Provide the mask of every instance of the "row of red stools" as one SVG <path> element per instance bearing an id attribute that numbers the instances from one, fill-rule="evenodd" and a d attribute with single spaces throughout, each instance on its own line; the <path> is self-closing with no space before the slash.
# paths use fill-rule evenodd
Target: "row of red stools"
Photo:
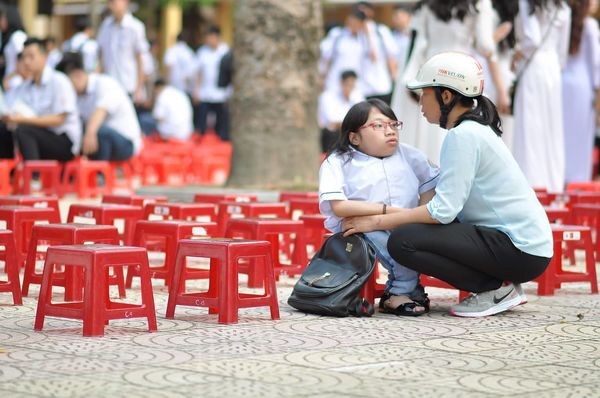
<path id="1" fill-rule="evenodd" d="M 209 312 L 219 314 L 219 322 L 229 323 L 237 321 L 237 308 L 246 306 L 269 305 L 273 319 L 278 317 L 275 277 L 281 274 L 295 275 L 301 272 L 307 261 L 304 225 L 302 221 L 279 218 L 237 218 L 241 216 L 288 215 L 281 211 L 283 203 L 267 204 L 255 202 L 240 202 L 239 199 L 256 201 L 256 197 L 198 195 L 195 199 L 204 203 L 184 204 L 167 203 L 166 198 L 152 197 L 150 203 L 144 203 L 148 198 L 136 196 L 105 196 L 101 205 L 87 205 L 75 204 L 70 207 L 67 224 L 60 224 L 56 198 L 4 197 L 18 204 L 40 207 L 4 206 L 7 213 L 21 216 L 21 221 L 5 222 L 14 231 L 30 231 L 13 235 L 15 251 L 5 245 L 6 262 L 9 279 L 6 288 L 12 290 L 15 303 L 22 302 L 18 292 L 18 275 L 14 271 L 18 264 L 26 262 L 22 293 L 26 295 L 31 284 L 41 284 L 35 328 L 41 329 L 45 315 L 52 315 L 84 319 L 84 335 L 102 334 L 105 320 L 127 317 L 147 316 L 151 330 L 156 329 L 149 277 L 163 278 L 170 289 L 169 309 L 178 304 L 190 304 L 209 307 Z M 125 296 L 125 288 L 135 276 L 139 276 L 142 286 L 142 306 L 110 302 L 108 296 L 108 284 L 118 285 L 120 298 Z M 165 263 L 159 267 L 150 267 L 147 261 L 140 261 L 140 246 L 145 246 L 160 236 L 166 253 Z M 295 243 L 290 265 L 282 265 L 279 261 L 278 234 L 295 234 Z M 249 273 L 249 287 L 264 287 L 265 293 L 261 295 L 237 294 L 237 272 Z M 209 291 L 202 293 L 186 293 L 184 285 L 187 279 L 210 278 Z M 185 256 L 211 257 L 210 270 L 196 271 L 185 266 Z M 36 273 L 35 266 L 38 245 L 41 241 L 51 245 L 47 250 L 43 274 Z M 51 303 L 52 285 L 64 286 L 66 303 Z M 192 240 L 186 239 L 197 235 L 243 237 L 251 240 L 230 239 Z M 307 227 L 316 230 L 310 236 L 323 236 L 323 219 L 316 215 L 305 216 L 321 220 Z M 113 224 L 117 218 L 125 221 L 124 235 L 119 236 L 117 229 Z M 73 223 L 79 217 L 94 219 L 98 225 Z M 44 211 L 46 224 L 33 225 L 33 221 L 41 221 L 40 210 Z M 227 222 L 225 229 L 217 225 L 216 219 Z M 98 305 L 104 303 L 103 314 L 98 314 Z M 127 279 L 124 278 L 123 264 L 128 266 Z M 301 203 L 302 211 L 310 211 L 306 203 Z M 117 246 L 120 240 L 134 246 Z M 314 197 L 312 211 L 319 210 Z M 182 220 L 204 217 L 206 221 Z M 320 243 L 313 239 L 312 244 L 317 248 Z M 89 301 L 95 303 L 93 307 L 87 307 Z M 163 218 L 159 222 L 148 218 Z M 293 209 L 294 197 L 289 204 Z M 81 245 L 91 242 L 96 245 Z M 242 257 L 250 260 L 238 261 Z"/>
<path id="2" fill-rule="evenodd" d="M 546 271 L 536 279 L 538 283 L 538 295 L 552 295 L 556 289 L 560 288 L 562 283 L 573 282 L 586 282 L 590 283 L 592 293 L 598 294 L 598 284 L 596 268 L 596 260 L 600 254 L 600 184 L 594 182 L 570 183 L 565 192 L 560 194 L 550 193 L 543 189 L 535 189 L 538 198 L 543 205 L 551 225 L 554 245 L 554 255 Z M 585 254 L 585 265 L 582 272 L 574 269 L 575 261 L 575 250 L 582 250 Z M 563 264 L 566 257 L 568 265 Z"/>

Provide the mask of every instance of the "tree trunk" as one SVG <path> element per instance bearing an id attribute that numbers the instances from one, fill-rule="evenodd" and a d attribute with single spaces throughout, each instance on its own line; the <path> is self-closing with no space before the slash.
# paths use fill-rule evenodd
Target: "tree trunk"
<path id="1" fill-rule="evenodd" d="M 317 120 L 318 74 L 319 42 L 321 37 L 322 20 L 320 0 L 239 0 L 235 2 L 234 39 L 234 91 L 231 103 L 232 129 L 231 133 L 234 150 L 231 175 L 227 185 L 242 187 L 315 189 L 317 180 L 320 153 Z"/>

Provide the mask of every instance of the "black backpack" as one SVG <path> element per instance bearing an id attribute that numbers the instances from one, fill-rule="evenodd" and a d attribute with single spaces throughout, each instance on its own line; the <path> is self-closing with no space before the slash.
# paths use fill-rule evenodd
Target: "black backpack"
<path id="1" fill-rule="evenodd" d="M 371 316 L 374 312 L 374 306 L 359 295 L 362 286 L 368 281 L 374 270 L 376 262 L 375 251 L 370 247 L 361 234 L 355 234 L 344 238 L 342 233 L 336 233 L 327 239 L 309 263 L 294 287 L 291 295 L 288 299 L 288 304 L 301 311 L 321 315 L 343 317 L 351 315 L 356 316 Z"/>

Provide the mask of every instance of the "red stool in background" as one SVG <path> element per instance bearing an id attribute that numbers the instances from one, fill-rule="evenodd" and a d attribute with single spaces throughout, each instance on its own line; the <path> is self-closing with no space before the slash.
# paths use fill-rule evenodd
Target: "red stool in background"
<path id="1" fill-rule="evenodd" d="M 29 195 L 32 191 L 31 183 L 33 179 L 33 174 L 38 172 L 41 185 L 40 191 L 48 195 L 61 193 L 60 181 L 61 165 L 58 161 L 52 160 L 28 160 L 17 165 L 14 181 L 14 191 L 22 194 Z"/>
<path id="2" fill-rule="evenodd" d="M 174 220 L 141 220 L 136 223 L 133 245 L 143 247 L 145 243 L 146 238 L 150 237 L 154 238 L 159 237 L 164 241 L 164 245 L 165 259 L 163 265 L 156 267 L 150 267 L 150 273 L 152 278 L 165 279 L 165 285 L 170 285 L 172 278 L 176 254 L 177 244 L 180 240 L 190 238 L 196 236 L 214 236 L 217 230 L 217 224 L 214 222 L 205 222 Z M 204 279 L 208 278 L 208 273 L 203 270 L 189 270 L 186 274 L 187 279 Z M 133 277 L 138 275 L 133 267 L 128 270 L 126 284 L 127 287 L 131 287 Z"/>
<path id="3" fill-rule="evenodd" d="M 572 182 L 567 184 L 566 191 L 574 191 L 576 190 L 581 191 L 596 192 L 600 192 L 600 182 L 596 181 L 585 181 L 583 182 Z"/>
<path id="4" fill-rule="evenodd" d="M 573 205 L 571 209 L 571 220 L 572 224 L 576 225 L 589 226 L 595 236 L 594 246 L 596 258 L 600 258 L 600 204 L 578 204 Z M 574 261 L 574 257 L 572 254 L 572 250 L 575 245 L 581 247 L 580 242 L 574 242 L 574 245 L 569 245 L 569 255 Z"/>
<path id="5" fill-rule="evenodd" d="M 0 245 L 4 247 L 4 251 L 5 271 L 7 275 L 7 281 L 0 281 L 0 292 L 12 292 L 13 300 L 14 305 L 22 305 L 22 298 L 20 290 L 20 286 L 18 265 L 15 256 L 15 244 L 13 232 L 9 230 L 0 230 Z"/>
<path id="6" fill-rule="evenodd" d="M 538 295 L 553 295 L 556 288 L 560 288 L 561 283 L 570 282 L 590 282 L 591 286 L 591 292 L 597 294 L 598 292 L 598 285 L 594 253 L 590 228 L 585 226 L 561 225 L 551 225 L 552 229 L 554 245 L 554 255 L 546 271 L 534 281 L 538 282 Z M 585 252 L 585 272 L 581 273 L 568 271 L 563 270 L 563 242 L 582 241 Z"/>
<path id="7" fill-rule="evenodd" d="M 286 202 L 292 199 L 318 199 L 319 195 L 317 191 L 282 191 L 279 195 L 279 202 Z"/>
<path id="8" fill-rule="evenodd" d="M 570 222 L 571 212 L 569 208 L 565 208 L 551 207 L 544 206 L 544 209 L 548 218 L 551 223 L 559 222 L 563 224 L 569 224 Z"/>
<path id="9" fill-rule="evenodd" d="M 208 218 L 208 221 L 214 221 L 215 217 L 214 207 L 212 204 L 190 203 L 148 203 L 144 205 L 144 213 L 143 218 L 148 220 L 152 216 L 159 217 L 160 219 L 179 220 L 195 220 L 199 217 Z"/>
<path id="10" fill-rule="evenodd" d="M 231 238 L 242 236 L 247 239 L 256 240 L 266 240 L 271 243 L 273 267 L 276 276 L 284 274 L 290 276 L 301 274 L 308 262 L 306 252 L 306 243 L 304 233 L 303 221 L 284 219 L 259 218 L 230 219 L 224 236 Z M 295 234 L 294 247 L 291 258 L 290 264 L 282 264 L 279 259 L 279 234 Z M 261 287 L 264 276 L 260 275 L 262 269 L 251 264 L 248 270 L 248 287 Z M 240 267 L 243 271 L 245 267 Z"/>
<path id="11" fill-rule="evenodd" d="M 151 195 L 121 195 L 109 194 L 107 195 L 103 195 L 102 199 L 102 203 L 111 204 L 117 204 L 130 205 L 142 207 L 148 203 L 164 203 L 168 201 L 168 198 L 165 196 Z"/>
<path id="12" fill-rule="evenodd" d="M 135 222 L 142 219 L 143 209 L 137 206 L 109 204 L 71 204 L 67 219 L 67 223 L 73 223 L 76 217 L 94 219 L 96 224 L 114 225 L 115 220 L 124 219 L 124 230 L 122 239 L 127 246 L 133 241 L 133 234 Z"/>
<path id="13" fill-rule="evenodd" d="M 378 274 L 377 270 L 380 264 L 376 263 L 374 271 L 369 279 L 365 284 L 361 290 L 361 296 L 371 303 L 371 304 L 375 305 L 375 299 L 380 298 L 385 291 L 386 284 L 381 284 L 377 282 Z"/>
<path id="14" fill-rule="evenodd" d="M 235 202 L 257 202 L 257 194 L 234 193 L 224 194 L 220 194 L 200 193 L 194 195 L 194 203 L 210 203 L 216 205 L 222 201 Z"/>
<path id="15" fill-rule="evenodd" d="M 134 174 L 133 167 L 130 161 L 126 160 L 127 161 L 109 161 L 114 187 L 119 187 L 124 188 L 128 190 L 133 191 L 133 178 Z"/>
<path id="16" fill-rule="evenodd" d="M 178 246 L 173 281 L 169 291 L 169 295 L 166 312 L 166 318 L 173 319 L 176 305 L 208 307 L 210 314 L 218 313 L 218 322 L 224 324 L 238 323 L 238 308 L 266 306 L 270 308 L 271 320 L 279 319 L 279 310 L 271 252 L 271 246 L 269 242 L 231 239 L 201 239 L 197 240 L 181 240 Z M 186 293 L 182 284 L 185 278 L 187 257 L 197 257 L 210 258 L 210 275 L 208 291 Z M 264 277 L 262 283 L 265 287 L 264 294 L 241 294 L 238 290 L 238 265 L 241 258 L 260 259 L 264 261 L 250 261 L 256 266 L 261 263 L 264 267 L 261 273 Z"/>
<path id="17" fill-rule="evenodd" d="M 167 157 L 165 158 L 159 155 L 148 154 L 144 152 L 139 158 L 141 163 L 142 171 L 142 184 L 147 185 L 153 183 L 167 185 L 184 185 L 187 166 L 188 165 L 175 158 Z M 152 177 L 156 179 L 153 181 Z"/>
<path id="18" fill-rule="evenodd" d="M 536 192 L 536 196 L 540 203 L 541 204 L 544 206 L 550 206 L 552 203 L 552 197 L 546 193 Z"/>
<path id="19" fill-rule="evenodd" d="M 97 197 L 103 194 L 108 194 L 112 193 L 113 187 L 113 173 L 109 161 L 94 161 L 81 158 L 66 163 L 62 180 L 62 193 L 76 192 L 79 198 Z M 104 187 L 99 187 L 97 183 L 98 174 L 104 175 Z"/>
<path id="20" fill-rule="evenodd" d="M 228 222 L 230 218 L 251 217 L 265 217 L 288 218 L 287 207 L 285 203 L 278 202 L 274 203 L 252 202 L 233 202 L 223 201 L 218 204 L 217 219 L 217 223 L 220 229 L 219 233 L 223 236 Z"/>
<path id="21" fill-rule="evenodd" d="M 310 215 L 320 214 L 319 203 L 318 198 L 292 198 L 288 200 L 289 206 L 289 216 L 293 219 L 297 219 L 301 215 L 305 214 Z M 296 218 L 295 215 L 299 215 Z"/>
<path id="22" fill-rule="evenodd" d="M 0 221 L 6 222 L 6 229 L 12 230 L 15 238 L 16 252 L 16 260 L 19 265 L 23 264 L 27 256 L 27 254 L 32 225 L 36 222 L 44 221 L 50 223 L 60 223 L 60 217 L 58 209 L 50 208 L 40 208 L 24 206 L 0 206 Z"/>
<path id="23" fill-rule="evenodd" d="M 42 330 L 46 315 L 83 320 L 83 336 L 104 336 L 104 325 L 111 319 L 127 319 L 137 317 L 147 317 L 149 331 L 157 331 L 155 309 L 146 250 L 142 248 L 110 245 L 73 245 L 71 246 L 53 246 L 48 248 L 44 267 L 42 284 L 40 290 L 34 327 L 36 331 Z M 135 265 L 139 267 L 141 278 L 141 306 L 129 303 L 118 303 L 110 301 L 108 294 L 108 271 L 109 267 Z M 85 272 L 83 301 L 77 302 L 52 303 L 53 274 L 56 265 L 62 265 L 66 268 L 65 272 L 70 273 L 75 268 L 83 267 Z M 77 281 L 78 277 L 72 280 Z"/>
<path id="24" fill-rule="evenodd" d="M 324 241 L 324 235 L 329 232 L 324 226 L 325 216 L 318 214 L 313 214 L 311 215 L 301 215 L 300 219 L 304 224 L 304 228 L 307 246 L 312 246 L 313 253 L 314 252 L 318 251 Z"/>
<path id="25" fill-rule="evenodd" d="M 30 284 L 42 284 L 42 273 L 36 273 L 37 248 L 41 241 L 49 245 L 64 245 L 69 244 L 73 245 L 82 244 L 88 242 L 98 243 L 119 244 L 119 238 L 117 228 L 111 225 L 71 224 L 39 224 L 33 226 L 25 267 L 22 290 L 23 296 L 27 296 Z M 81 291 L 74 291 L 68 284 L 64 273 L 55 271 L 53 284 L 65 287 L 65 300 L 69 301 L 76 300 L 80 300 Z M 118 286 L 119 293 L 119 297 L 123 298 L 126 296 L 124 275 L 122 267 L 114 267 L 114 274 L 109 278 L 109 283 Z"/>
<path id="26" fill-rule="evenodd" d="M 8 160 L 2 159 L 4 160 L 0 160 L 0 195 L 8 195 L 12 192 L 13 188 L 10 179 L 10 173 L 14 168 L 15 160 Z"/>
<path id="27" fill-rule="evenodd" d="M 57 196 L 39 196 L 17 195 L 8 196 L 0 197 L 0 206 L 25 206 L 41 208 L 50 208 L 54 209 L 58 212 L 60 218 L 60 210 Z"/>
<path id="28" fill-rule="evenodd" d="M 420 284 L 425 287 L 435 287 L 440 288 L 453 289 L 458 290 L 453 286 L 446 282 L 431 276 L 420 274 Z M 459 300 L 461 300 L 471 294 L 467 291 L 459 290 Z"/>

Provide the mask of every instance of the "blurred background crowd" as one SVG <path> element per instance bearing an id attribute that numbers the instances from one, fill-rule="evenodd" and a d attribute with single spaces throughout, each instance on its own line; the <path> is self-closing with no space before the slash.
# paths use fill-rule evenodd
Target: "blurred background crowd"
<path id="1" fill-rule="evenodd" d="M 566 182 L 592 180 L 597 170 L 597 152 L 594 148 L 600 81 L 600 35 L 596 18 L 597 0 L 472 0 L 356 1 L 331 0 L 323 2 L 324 25 L 318 66 L 320 78 L 318 109 L 321 151 L 325 153 L 335 141 L 344 115 L 352 105 L 366 98 L 379 98 L 389 103 L 405 126 L 400 140 L 421 150 L 436 164 L 445 132 L 436 126 L 429 125 L 420 114 L 417 95 L 405 89 L 405 84 L 431 55 L 444 51 L 460 51 L 477 56 L 486 75 L 485 95 L 495 102 L 502 117 L 505 144 L 510 148 L 532 186 L 561 192 Z M 18 150 L 23 159 L 54 159 L 65 161 L 81 154 L 97 160 L 127 160 L 141 151 L 144 135 L 183 141 L 214 131 L 223 142 L 230 139 L 229 101 L 233 92 L 233 36 L 232 13 L 236 2 L 205 0 L 183 10 L 178 2 L 113 0 L 101 1 L 42 1 L 23 0 L 0 2 L 0 72 L 3 94 L 0 104 L 0 158 L 13 158 Z"/>

